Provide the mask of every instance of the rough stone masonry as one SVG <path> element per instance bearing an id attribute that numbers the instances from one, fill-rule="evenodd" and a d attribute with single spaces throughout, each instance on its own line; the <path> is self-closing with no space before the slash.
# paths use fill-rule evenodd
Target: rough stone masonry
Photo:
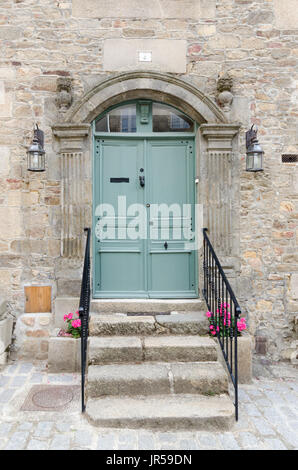
<path id="1" fill-rule="evenodd" d="M 297 360 L 298 274 L 298 239 L 297 218 L 298 170 L 297 163 L 282 163 L 281 154 L 297 154 L 298 135 L 297 126 L 298 100 L 297 90 L 298 70 L 298 12 L 296 0 L 157 0 L 151 1 L 77 0 L 1 0 L 0 9 L 0 297 L 9 301 L 18 318 L 16 343 L 22 352 L 46 358 L 51 315 L 24 314 L 24 285 L 52 285 L 52 295 L 78 296 L 82 259 L 64 259 L 61 255 L 61 181 L 60 158 L 55 145 L 52 128 L 61 118 L 60 110 L 78 102 L 83 95 L 103 80 L 118 72 L 135 70 L 141 66 L 135 63 L 133 41 L 144 42 L 147 50 L 155 50 L 157 41 L 182 41 L 182 49 L 177 50 L 177 59 L 170 54 L 167 62 L 162 46 L 156 63 L 142 65 L 142 69 L 168 72 L 190 83 L 220 106 L 225 106 L 229 123 L 241 123 L 239 162 L 239 213 L 234 214 L 238 221 L 238 250 L 239 264 L 233 282 L 245 315 L 248 319 L 250 333 L 262 341 L 266 339 L 269 357 L 276 360 Z M 47 172 L 39 174 L 28 174 L 26 167 L 26 150 L 31 142 L 33 125 L 36 121 L 45 132 Z M 245 152 L 244 133 L 254 123 L 259 126 L 259 140 L 265 152 L 264 172 L 254 174 L 245 172 Z M 232 79 L 232 99 L 228 103 L 218 100 L 218 78 L 227 75 Z M 109 41 L 119 42 L 113 58 L 108 53 Z M 122 50 L 127 51 L 127 63 L 123 62 Z M 31 338 L 39 338 L 34 346 Z"/>

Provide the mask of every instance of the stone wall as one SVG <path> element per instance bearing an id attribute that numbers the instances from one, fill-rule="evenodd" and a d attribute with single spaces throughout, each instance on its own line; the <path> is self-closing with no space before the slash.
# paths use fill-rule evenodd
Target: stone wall
<path id="1" fill-rule="evenodd" d="M 119 41 L 115 56 L 120 55 L 125 41 L 137 39 L 146 40 L 146 48 L 159 52 L 156 41 L 181 40 L 180 46 L 185 48 L 185 57 L 175 63 L 175 56 L 165 63 L 162 53 L 146 70 L 167 71 L 188 81 L 216 101 L 218 76 L 228 72 L 233 80 L 233 107 L 227 116 L 230 123 L 241 122 L 240 145 L 240 214 L 235 213 L 240 231 L 239 238 L 240 268 L 235 283 L 240 300 L 249 321 L 250 331 L 257 337 L 268 337 L 268 355 L 275 359 L 294 359 L 297 351 L 297 336 L 298 296 L 297 291 L 298 261 L 297 248 L 298 240 L 297 219 L 298 165 L 281 163 L 282 153 L 297 153 L 297 85 L 298 75 L 297 6 L 295 0 L 163 0 L 137 2 L 92 0 L 1 0 L 0 7 L 0 294 L 9 299 L 18 315 L 24 314 L 24 285 L 52 285 L 54 295 L 77 295 L 81 270 L 81 259 L 61 257 L 62 208 L 61 203 L 61 160 L 51 128 L 62 119 L 56 103 L 58 77 L 70 77 L 72 86 L 72 99 L 74 104 L 89 90 L 116 70 L 105 59 L 105 50 L 115 38 Z M 259 140 L 265 151 L 264 173 L 245 173 L 244 131 L 253 123 L 259 125 Z M 47 153 L 47 171 L 41 175 L 26 172 L 26 150 L 31 140 L 34 121 L 45 131 L 45 149 Z M 130 69 L 146 69 L 146 63 L 129 63 Z M 37 317 L 33 332 L 39 330 Z"/>

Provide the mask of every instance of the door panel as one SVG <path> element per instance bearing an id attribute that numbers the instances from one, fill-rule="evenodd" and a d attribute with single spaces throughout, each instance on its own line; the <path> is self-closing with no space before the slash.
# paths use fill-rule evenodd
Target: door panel
<path id="1" fill-rule="evenodd" d="M 95 249 L 94 258 L 94 297 L 143 297 L 147 295 L 145 291 L 145 257 L 144 240 L 132 240 L 126 238 L 127 227 L 131 221 L 131 217 L 126 217 L 126 207 L 136 202 L 143 203 L 144 197 L 144 192 L 139 183 L 139 171 L 144 165 L 144 142 L 139 140 L 109 139 L 96 140 L 96 149 L 94 171 L 95 175 L 94 190 L 94 216 L 95 234 L 100 236 L 94 238 Z M 111 224 L 112 230 L 114 225 L 114 235 L 111 233 L 108 239 L 98 230 L 96 224 L 103 221 Z M 101 215 L 96 209 L 98 203 L 110 204 L 114 211 L 114 216 L 107 217 L 105 212 Z M 125 204 L 122 198 L 122 211 L 118 201 L 119 196 L 126 199 Z"/>
<path id="2" fill-rule="evenodd" d="M 148 289 L 150 297 L 195 297 L 195 252 L 188 249 L 186 245 L 189 240 L 189 230 L 192 226 L 194 215 L 192 211 L 183 210 L 183 205 L 194 203 L 194 186 L 190 183 L 194 181 L 193 140 L 184 140 L 172 139 L 170 140 L 156 140 L 148 141 L 147 150 L 148 195 L 151 207 L 154 203 L 154 210 L 150 211 L 149 225 L 151 237 L 147 242 L 148 270 Z"/>

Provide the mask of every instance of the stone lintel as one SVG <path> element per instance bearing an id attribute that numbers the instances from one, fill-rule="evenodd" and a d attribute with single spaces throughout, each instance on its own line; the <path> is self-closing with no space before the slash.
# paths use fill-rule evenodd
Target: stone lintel
<path id="1" fill-rule="evenodd" d="M 239 131 L 241 124 L 202 124 L 200 127 L 201 135 L 207 140 L 208 144 L 208 150 L 221 151 L 227 151 L 227 152 L 232 150 L 232 143 L 233 139 Z"/>

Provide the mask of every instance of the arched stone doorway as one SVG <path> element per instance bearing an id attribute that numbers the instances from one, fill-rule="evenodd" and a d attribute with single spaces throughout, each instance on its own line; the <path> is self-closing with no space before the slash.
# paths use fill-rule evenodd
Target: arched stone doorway
<path id="1" fill-rule="evenodd" d="M 238 173 L 239 169 L 238 138 L 239 124 L 230 123 L 227 115 L 208 97 L 187 81 L 166 74 L 146 72 L 132 72 L 108 77 L 85 94 L 79 101 L 74 103 L 64 116 L 63 121 L 52 127 L 61 157 L 61 187 L 62 191 L 61 210 L 61 255 L 63 266 L 73 265 L 76 258 L 79 263 L 83 253 L 83 227 L 91 225 L 92 189 L 92 143 L 91 122 L 110 107 L 129 100 L 141 98 L 160 102 L 176 107 L 199 124 L 196 135 L 196 178 L 199 182 L 196 193 L 196 202 L 204 205 L 204 225 L 209 228 L 211 238 L 226 268 L 237 269 L 238 251 Z M 58 295 L 69 295 L 62 290 L 58 288 Z"/>

